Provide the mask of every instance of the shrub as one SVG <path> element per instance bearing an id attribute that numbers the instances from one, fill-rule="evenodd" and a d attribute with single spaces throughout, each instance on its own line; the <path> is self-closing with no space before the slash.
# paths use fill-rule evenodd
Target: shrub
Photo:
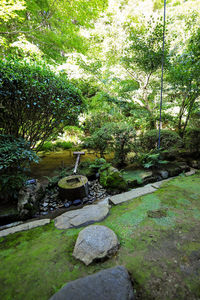
<path id="1" fill-rule="evenodd" d="M 16 197 L 19 190 L 22 186 L 26 179 L 25 172 L 30 165 L 31 162 L 38 162 L 38 158 L 36 154 L 30 149 L 30 145 L 26 141 L 21 138 L 16 138 L 12 136 L 8 135 L 0 135 L 0 198 L 4 198 L 7 199 L 11 197 Z"/>
<path id="2" fill-rule="evenodd" d="M 136 134 L 134 129 L 133 126 L 125 122 L 113 123 L 115 122 L 108 124 L 109 125 L 112 136 L 112 150 L 113 148 L 115 154 L 114 158 L 115 162 L 118 166 L 122 166 L 125 164 L 125 160 L 128 153 L 132 150 L 134 142 L 134 139 Z"/>
<path id="3" fill-rule="evenodd" d="M 100 151 L 100 155 L 103 159 L 104 154 L 107 149 L 114 151 L 115 155 L 114 160 L 117 165 L 124 165 L 127 154 L 131 151 L 134 137 L 135 137 L 135 131 L 132 125 L 125 122 L 121 122 L 115 123 L 116 122 L 112 122 L 104 124 L 104 126 L 94 132 L 90 137 L 85 139 L 85 146 L 92 149 Z"/>
<path id="4" fill-rule="evenodd" d="M 48 139 L 57 135 L 60 131 L 62 126 L 70 124 L 75 124 L 81 108 L 82 99 L 78 91 L 69 81 L 64 74 L 56 74 L 45 64 L 33 62 L 21 61 L 14 59 L 0 60 L 0 129 L 2 134 L 11 134 L 17 138 L 20 137 L 27 139 L 30 143 L 31 148 L 35 147 L 37 142 L 41 141 L 41 145 Z"/>
<path id="5" fill-rule="evenodd" d="M 46 151 L 44 152 L 49 151 L 54 151 L 55 149 L 55 145 L 51 142 L 44 142 L 44 143 L 40 148 L 41 151 Z"/>
<path id="6" fill-rule="evenodd" d="M 168 150 L 168 151 L 177 149 L 182 147 L 183 146 L 183 142 L 180 136 L 176 132 L 168 130 L 161 130 L 161 141 L 160 139 L 161 146 L 163 150 Z M 158 130 L 154 129 L 154 130 L 147 131 L 141 138 L 140 136 L 140 143 L 142 151 L 143 152 L 148 152 L 156 148 L 157 148 L 158 138 L 159 133 Z"/>
<path id="7" fill-rule="evenodd" d="M 104 111 L 95 111 L 97 112 L 93 112 L 87 115 L 83 125 L 84 125 L 84 129 L 85 133 L 93 135 L 92 134 L 96 131 L 100 129 L 100 128 L 104 126 L 104 124 L 109 122 L 113 121 L 114 117 L 114 116 Z"/>
<path id="8" fill-rule="evenodd" d="M 184 138 L 184 143 L 187 150 L 193 151 L 200 152 L 200 129 L 198 128 L 188 128 L 186 131 Z"/>
<path id="9" fill-rule="evenodd" d="M 100 152 L 100 157 L 103 158 L 104 158 L 104 154 L 106 150 L 107 149 L 108 149 L 110 141 L 111 141 L 111 135 L 110 128 L 106 126 L 103 126 L 103 127 L 94 132 L 92 135 L 84 140 L 84 146 L 87 148 L 95 150 Z"/>
<path id="10" fill-rule="evenodd" d="M 68 141 L 69 142 L 63 141 L 57 141 L 55 145 L 56 148 L 60 148 L 66 150 L 71 148 L 75 145 L 74 144 Z"/>

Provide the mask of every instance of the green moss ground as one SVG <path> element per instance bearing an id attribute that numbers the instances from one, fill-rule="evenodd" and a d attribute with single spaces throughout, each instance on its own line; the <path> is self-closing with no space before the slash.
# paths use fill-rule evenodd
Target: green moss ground
<path id="1" fill-rule="evenodd" d="M 200 172 L 190 177 L 180 176 L 164 185 L 156 192 L 112 208 L 108 217 L 103 221 L 99 223 L 105 225 L 114 230 L 118 237 L 121 245 L 117 255 L 110 259 L 103 262 L 94 263 L 87 267 L 82 263 L 73 258 L 72 253 L 77 236 L 81 228 L 77 229 L 59 230 L 55 228 L 53 222 L 46 226 L 15 234 L 0 239 L 0 299 L 7 300 L 21 299 L 26 300 L 47 299 L 57 291 L 67 282 L 116 265 L 124 265 L 129 271 L 133 279 L 137 293 L 137 299 L 187 299 L 194 300 L 200 298 L 200 209 Z M 159 209 L 168 211 L 166 217 L 158 218 L 149 218 L 146 212 Z"/>

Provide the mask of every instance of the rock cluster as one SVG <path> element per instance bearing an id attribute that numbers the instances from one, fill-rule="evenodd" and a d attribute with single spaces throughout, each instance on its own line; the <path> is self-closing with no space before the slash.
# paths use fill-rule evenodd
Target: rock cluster
<path id="1" fill-rule="evenodd" d="M 53 190 L 48 190 L 47 188 L 46 193 L 44 199 L 40 202 L 39 213 L 41 215 L 47 215 L 48 213 L 53 211 L 59 208 L 68 208 L 71 206 L 76 206 L 84 204 L 91 204 L 95 201 L 97 201 L 106 198 L 108 195 L 105 189 L 99 184 L 98 180 L 93 180 L 95 181 L 89 181 L 88 184 L 89 188 L 89 192 L 88 196 L 83 198 L 84 199 L 78 199 L 74 201 L 67 201 L 69 200 L 62 201 L 59 197 L 58 187 Z"/>

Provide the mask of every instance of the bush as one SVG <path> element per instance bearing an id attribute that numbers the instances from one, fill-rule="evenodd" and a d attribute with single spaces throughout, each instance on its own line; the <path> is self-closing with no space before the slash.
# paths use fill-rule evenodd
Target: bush
<path id="1" fill-rule="evenodd" d="M 112 150 L 113 148 L 115 154 L 114 158 L 115 162 L 118 166 L 122 166 L 125 164 L 125 160 L 128 153 L 132 150 L 134 143 L 134 139 L 136 134 L 134 129 L 133 126 L 125 122 L 121 122 L 117 123 L 111 123 L 107 125 L 109 125 L 112 136 Z"/>
<path id="2" fill-rule="evenodd" d="M 200 129 L 198 128 L 188 128 L 186 131 L 184 138 L 184 142 L 185 148 L 191 151 L 200 152 Z"/>
<path id="3" fill-rule="evenodd" d="M 41 151 L 46 151 L 44 152 L 50 151 L 54 151 L 55 149 L 55 144 L 54 144 L 51 142 L 44 142 L 44 143 L 40 148 Z"/>
<path id="4" fill-rule="evenodd" d="M 110 128 L 106 127 L 108 126 L 103 126 L 103 127 L 94 132 L 92 135 L 84 140 L 84 146 L 87 148 L 95 150 L 100 152 L 100 157 L 103 158 L 104 158 L 104 154 L 107 149 L 108 149 L 110 141 L 111 141 L 111 135 Z"/>
<path id="5" fill-rule="evenodd" d="M 167 150 L 170 151 L 181 148 L 183 146 L 183 142 L 181 138 L 176 132 L 168 130 L 161 130 L 161 136 L 160 143 L 163 150 Z M 153 130 L 148 131 L 141 137 L 140 138 L 140 144 L 142 152 L 148 152 L 152 150 L 157 148 L 159 132 L 155 129 Z"/>
<path id="6" fill-rule="evenodd" d="M 58 141 L 55 143 L 53 143 L 49 141 L 50 142 L 44 142 L 44 144 L 40 147 L 40 151 L 46 151 L 44 152 L 50 151 L 54 151 L 59 148 L 59 149 L 68 150 L 66 149 L 71 149 L 74 145 L 73 143 L 64 141 Z"/>
<path id="7" fill-rule="evenodd" d="M 84 130 L 86 134 L 90 134 L 91 135 L 96 131 L 103 127 L 105 123 L 108 123 L 114 120 L 115 118 L 115 116 L 108 113 L 104 111 L 95 111 L 97 112 L 93 112 L 87 115 L 83 125 L 84 125 Z"/>
<path id="8" fill-rule="evenodd" d="M 25 172 L 30 165 L 31 162 L 38 162 L 38 158 L 36 154 L 30 149 L 30 145 L 26 141 L 21 138 L 16 138 L 12 136 L 8 135 L 0 135 L 0 198 L 5 199 L 16 197 L 19 190 L 22 186 L 26 179 Z"/>
<path id="9" fill-rule="evenodd" d="M 68 141 L 69 142 L 63 141 L 64 142 L 61 141 L 57 141 L 55 145 L 56 148 L 60 148 L 65 150 L 70 149 L 74 146 L 74 144 Z"/>
<path id="10" fill-rule="evenodd" d="M 0 61 L 0 129 L 2 134 L 10 134 L 16 137 L 26 138 L 30 143 L 31 148 L 35 147 L 37 142 L 41 141 L 41 145 L 48 139 L 57 135 L 63 126 L 70 124 L 75 124 L 81 108 L 82 99 L 78 91 L 69 81 L 64 74 L 56 74 L 47 66 L 41 63 L 22 61 L 15 59 L 9 59 Z"/>
<path id="11" fill-rule="evenodd" d="M 96 150 L 100 152 L 100 155 L 103 159 L 105 151 L 109 149 L 114 151 L 115 155 L 114 159 L 116 164 L 120 166 L 124 165 L 127 154 L 132 150 L 133 140 L 135 136 L 135 131 L 132 125 L 125 122 L 121 122 L 115 123 L 116 122 L 111 122 L 104 125 L 104 126 L 94 132 L 90 137 L 85 139 L 85 146 L 92 149 Z"/>

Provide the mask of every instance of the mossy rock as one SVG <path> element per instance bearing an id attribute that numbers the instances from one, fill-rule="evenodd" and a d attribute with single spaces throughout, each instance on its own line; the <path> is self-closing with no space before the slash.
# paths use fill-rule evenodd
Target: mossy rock
<path id="1" fill-rule="evenodd" d="M 117 192 L 126 191 L 128 187 L 127 183 L 120 172 L 120 171 L 113 167 L 109 167 L 109 168 L 101 170 L 100 171 L 100 183 L 103 187 L 107 189 L 107 191 L 111 193 L 113 192 Z"/>

